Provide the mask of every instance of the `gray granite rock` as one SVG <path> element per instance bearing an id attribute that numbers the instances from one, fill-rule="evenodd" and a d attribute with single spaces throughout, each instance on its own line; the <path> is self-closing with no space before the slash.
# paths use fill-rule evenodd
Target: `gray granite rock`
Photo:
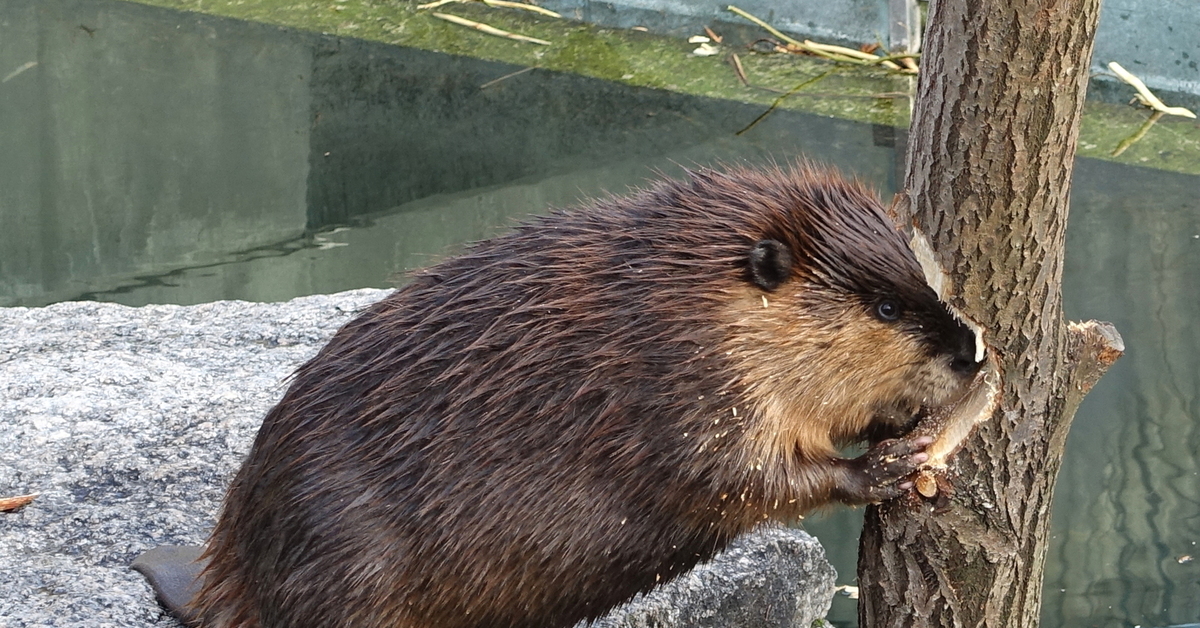
<path id="1" fill-rule="evenodd" d="M 360 290 L 335 295 L 306 297 L 281 304 L 222 302 L 187 307 L 160 305 L 135 308 L 88 302 L 59 304 L 43 308 L 0 308 L 0 497 L 40 493 L 34 503 L 15 513 L 0 514 L 0 628 L 51 626 L 124 627 L 179 626 L 160 609 L 144 579 L 127 566 L 139 553 L 158 545 L 200 545 L 213 524 L 225 486 L 248 450 L 263 413 L 282 395 L 288 375 L 360 309 L 384 296 L 386 291 Z M 833 571 L 815 540 L 801 532 L 772 528 L 738 541 L 728 553 L 597 623 L 604 628 L 654 626 L 807 626 L 827 610 L 833 589 Z"/>
<path id="2" fill-rule="evenodd" d="M 836 573 L 825 557 L 824 550 L 814 537 L 797 530 L 768 526 L 736 540 L 722 553 L 706 564 L 699 565 L 690 572 L 615 610 L 607 616 L 593 623 L 593 628 L 808 628 L 828 612 L 835 585 Z"/>

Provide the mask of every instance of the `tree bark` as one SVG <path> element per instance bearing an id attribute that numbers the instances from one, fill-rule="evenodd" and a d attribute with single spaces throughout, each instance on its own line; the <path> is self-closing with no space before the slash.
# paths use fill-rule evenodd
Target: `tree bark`
<path id="1" fill-rule="evenodd" d="M 914 495 L 869 508 L 859 548 L 860 624 L 865 628 L 915 626 L 1037 626 L 1053 489 L 1071 419 L 1083 396 L 1124 349 L 1112 326 L 1094 322 L 1067 325 L 1061 313 L 1061 271 L 1070 182 L 1100 0 L 934 0 L 931 8 L 909 147 L 907 176 L 896 215 L 914 237 L 914 250 L 927 243 L 934 275 L 942 273 L 941 297 L 980 329 L 999 378 L 1001 406 L 977 427 L 938 475 L 936 497 Z"/>

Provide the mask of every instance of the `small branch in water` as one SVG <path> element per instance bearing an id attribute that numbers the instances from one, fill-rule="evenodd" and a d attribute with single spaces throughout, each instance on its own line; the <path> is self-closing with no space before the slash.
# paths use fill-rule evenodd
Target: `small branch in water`
<path id="1" fill-rule="evenodd" d="M 35 61 L 30 61 L 15 69 L 3 78 L 0 83 L 5 83 L 28 70 L 37 66 L 39 62 Z"/>
<path id="2" fill-rule="evenodd" d="M 1143 138 L 1151 127 L 1162 117 L 1167 113 L 1160 111 L 1155 111 L 1143 124 L 1136 132 L 1119 143 L 1117 147 L 1112 151 L 1111 156 L 1119 156 L 1133 144 Z"/>
<path id="3" fill-rule="evenodd" d="M 508 74 L 487 82 L 481 85 L 480 88 L 482 90 L 508 79 L 528 72 L 534 69 L 537 66 L 530 66 Z"/>
<path id="4" fill-rule="evenodd" d="M 770 107 L 744 128 L 738 131 L 736 135 L 741 135 L 747 132 L 767 117 L 781 105 L 784 100 L 810 85 L 838 71 L 836 68 L 825 72 L 800 84 L 776 98 Z"/>
<path id="5" fill-rule="evenodd" d="M 483 23 L 448 14 L 434 12 L 430 14 L 437 18 L 474 29 L 484 33 L 500 37 L 541 45 L 550 45 L 551 42 L 505 31 Z"/>
<path id="6" fill-rule="evenodd" d="M 1108 64 L 1109 69 L 1125 82 L 1134 87 L 1137 92 L 1137 99 L 1144 105 L 1166 114 L 1192 118 L 1197 118 L 1196 114 L 1183 107 L 1168 107 L 1148 89 L 1140 79 L 1125 69 L 1115 61 Z"/>

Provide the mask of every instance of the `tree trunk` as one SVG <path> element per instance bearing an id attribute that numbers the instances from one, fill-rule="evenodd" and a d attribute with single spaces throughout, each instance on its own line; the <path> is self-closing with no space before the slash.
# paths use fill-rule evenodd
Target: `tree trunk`
<path id="1" fill-rule="evenodd" d="M 932 262 L 926 273 L 942 276 L 942 298 L 982 329 L 992 364 L 999 370 L 1000 406 L 980 423 L 937 476 L 937 496 L 899 499 L 868 509 L 859 550 L 860 624 L 864 628 L 912 626 L 977 626 L 1026 628 L 1037 625 L 1053 489 L 1071 419 L 1082 398 L 1122 349 L 1120 338 L 1110 325 L 1093 322 L 1069 325 L 1062 319 L 1060 287 L 1069 186 L 1100 0 L 934 0 L 931 9 L 909 147 L 906 186 L 896 213 L 913 235 L 915 251 L 924 248 Z"/>

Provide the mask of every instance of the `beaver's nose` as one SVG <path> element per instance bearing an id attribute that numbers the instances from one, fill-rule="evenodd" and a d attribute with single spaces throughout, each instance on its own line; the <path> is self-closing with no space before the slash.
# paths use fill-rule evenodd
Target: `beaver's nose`
<path id="1" fill-rule="evenodd" d="M 973 341 L 969 347 L 964 346 L 959 348 L 951 358 L 950 368 L 956 373 L 963 376 L 973 376 L 987 362 L 986 353 L 982 360 L 977 360 Z"/>

